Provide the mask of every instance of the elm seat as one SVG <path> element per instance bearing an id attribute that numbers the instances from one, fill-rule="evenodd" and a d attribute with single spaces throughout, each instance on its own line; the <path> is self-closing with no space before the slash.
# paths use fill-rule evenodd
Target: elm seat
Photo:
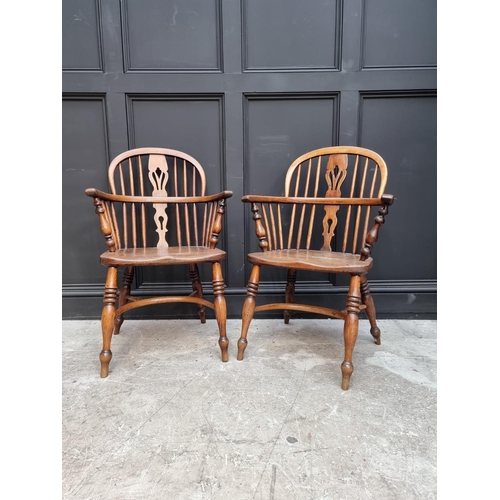
<path id="1" fill-rule="evenodd" d="M 188 247 L 169 247 L 160 249 L 156 248 L 141 248 L 125 249 L 114 252 L 104 252 L 100 257 L 101 264 L 106 265 L 123 265 L 132 264 L 136 266 L 161 265 L 212 262 L 220 261 L 226 259 L 226 252 L 216 248 L 212 249 L 207 247 L 192 246 Z"/>
<path id="2" fill-rule="evenodd" d="M 369 320 L 372 334 L 376 344 L 380 344 L 380 330 L 377 325 L 375 307 L 366 276 L 374 264 L 371 253 L 394 197 L 385 193 L 388 175 L 386 163 L 375 151 L 359 147 L 336 146 L 323 148 L 306 153 L 295 160 L 286 171 L 283 196 L 253 195 L 243 196 L 242 201 L 250 205 L 260 252 L 248 252 L 247 259 L 252 265 L 242 312 L 241 336 L 238 342 L 237 360 L 243 360 L 249 328 L 255 312 L 283 309 L 285 325 L 289 323 L 293 310 L 323 315 L 344 321 L 344 360 L 341 365 L 342 389 L 347 391 L 353 370 L 353 352 L 358 333 L 359 313 L 364 310 Z M 339 310 L 296 301 L 295 292 L 297 271 L 303 273 L 318 272 L 347 275 L 349 282 L 345 309 Z M 287 268 L 284 301 L 257 305 L 262 267 Z M 274 271 L 273 280 L 280 271 Z M 372 213 L 378 208 L 378 215 Z"/>
<path id="3" fill-rule="evenodd" d="M 248 254 L 247 259 L 251 264 L 267 265 L 271 266 L 289 268 L 330 272 L 347 272 L 365 274 L 371 269 L 373 262 L 372 257 L 362 262 L 359 254 L 348 254 L 308 250 L 301 250 L 287 249 L 285 250 L 277 250 L 265 252 L 257 252 Z"/>
<path id="4" fill-rule="evenodd" d="M 111 347 L 112 334 L 118 335 L 124 320 L 124 313 L 135 308 L 176 302 L 197 304 L 200 322 L 206 323 L 205 307 L 214 309 L 219 332 L 219 343 L 222 361 L 228 361 L 228 340 L 226 334 L 227 312 L 221 263 L 226 257 L 225 251 L 217 248 L 227 200 L 233 192 L 225 191 L 212 195 L 206 195 L 206 175 L 200 163 L 188 154 L 176 150 L 161 148 L 138 148 L 124 152 L 113 159 L 108 168 L 109 193 L 93 188 L 85 189 L 85 195 L 93 198 L 95 211 L 99 218 L 100 229 L 108 250 L 100 255 L 100 263 L 107 267 L 101 322 L 103 345 L 99 358 L 101 363 L 101 377 L 107 377 L 112 356 Z M 151 266 L 187 266 L 193 292 L 184 296 L 165 294 L 148 297 L 132 292 L 132 286 L 136 268 Z M 212 302 L 204 299 L 198 264 L 211 264 L 213 297 Z M 118 268 L 123 268 L 122 287 L 118 288 Z"/>

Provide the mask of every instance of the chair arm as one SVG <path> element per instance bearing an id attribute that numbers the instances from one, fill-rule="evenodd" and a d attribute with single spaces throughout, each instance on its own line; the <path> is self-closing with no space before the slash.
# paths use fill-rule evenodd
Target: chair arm
<path id="1" fill-rule="evenodd" d="M 84 191 L 87 196 L 113 202 L 132 203 L 149 203 L 160 204 L 164 203 L 168 204 L 183 203 L 200 203 L 217 201 L 230 198 L 234 193 L 230 191 L 224 191 L 213 195 L 203 196 L 172 197 L 168 196 L 153 196 L 117 195 L 104 192 L 94 188 L 89 188 Z"/>
<path id="2" fill-rule="evenodd" d="M 272 196 L 246 195 L 241 198 L 241 202 L 258 203 L 293 204 L 318 205 L 337 205 L 374 206 L 385 205 L 384 197 L 390 197 L 393 195 L 384 195 L 379 198 L 352 198 L 330 197 L 326 198 L 320 197 L 280 197 Z"/>

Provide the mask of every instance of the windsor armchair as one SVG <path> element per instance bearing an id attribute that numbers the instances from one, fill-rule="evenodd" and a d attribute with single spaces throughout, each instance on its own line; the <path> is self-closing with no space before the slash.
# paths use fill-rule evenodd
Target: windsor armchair
<path id="1" fill-rule="evenodd" d="M 373 264 L 373 259 L 370 255 L 390 206 L 393 202 L 393 196 L 385 193 L 388 174 L 386 164 L 378 154 L 365 148 L 340 146 L 318 149 L 307 153 L 296 159 L 289 168 L 285 178 L 284 197 L 248 195 L 241 199 L 250 205 L 261 252 L 248 253 L 247 258 L 252 265 L 242 312 L 241 336 L 238 342 L 237 360 L 243 360 L 250 324 L 255 312 L 271 310 L 284 310 L 284 322 L 288 325 L 292 311 L 304 311 L 344 320 L 344 360 L 341 365 L 342 389 L 347 391 L 353 370 L 353 352 L 358 333 L 358 314 L 362 310 L 366 313 L 376 345 L 380 343 L 380 330 L 377 325 L 375 308 L 366 277 Z M 338 310 L 295 302 L 296 270 L 346 274 L 349 278 L 346 309 Z M 262 265 L 288 269 L 285 293 L 285 302 L 260 305 L 256 303 Z M 374 207 L 380 207 L 372 222 Z"/>
<path id="2" fill-rule="evenodd" d="M 109 193 L 93 188 L 86 189 L 85 194 L 94 200 L 95 212 L 99 217 L 100 227 L 108 250 L 100 255 L 100 263 L 108 268 L 104 291 L 104 305 L 101 318 L 103 345 L 100 355 L 101 377 L 107 377 L 111 358 L 111 340 L 113 334 L 119 334 L 126 312 L 132 309 L 149 305 L 178 302 L 198 304 L 198 313 L 201 323 L 206 323 L 205 306 L 214 309 L 219 331 L 219 344 L 223 361 L 228 361 L 228 340 L 226 336 L 226 307 L 221 261 L 225 259 L 227 253 L 217 248 L 227 198 L 232 197 L 232 192 L 226 191 L 207 197 L 205 172 L 199 162 L 183 152 L 160 148 L 139 148 L 124 152 L 113 159 L 108 168 Z M 188 266 L 193 292 L 189 295 L 145 297 L 132 295 L 131 288 L 137 266 L 168 266 L 183 265 Z M 203 291 L 198 266 L 202 263 L 211 263 L 214 300 L 210 302 L 203 298 Z M 123 280 L 118 294 L 118 269 L 123 267 Z"/>

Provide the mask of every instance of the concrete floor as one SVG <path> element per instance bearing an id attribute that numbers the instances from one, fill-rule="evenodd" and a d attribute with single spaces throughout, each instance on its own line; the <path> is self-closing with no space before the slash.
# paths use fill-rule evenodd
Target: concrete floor
<path id="1" fill-rule="evenodd" d="M 209 318 L 204 326 L 196 320 L 125 320 L 121 335 L 113 337 L 109 378 L 99 378 L 100 325 L 99 321 L 63 321 L 62 426 L 62 498 L 120 500 L 184 500 L 211 499 L 234 500 L 280 500 L 437 499 L 437 414 L 436 359 L 437 322 L 429 320 L 379 320 L 383 345 L 373 344 L 367 321 L 361 319 L 350 389 L 343 392 L 340 387 L 343 352 L 342 322 L 328 319 L 300 320 L 292 318 L 288 326 L 279 320 L 253 320 L 244 361 L 235 360 L 241 320 L 228 320 L 229 363 L 221 363 L 216 322 Z"/>

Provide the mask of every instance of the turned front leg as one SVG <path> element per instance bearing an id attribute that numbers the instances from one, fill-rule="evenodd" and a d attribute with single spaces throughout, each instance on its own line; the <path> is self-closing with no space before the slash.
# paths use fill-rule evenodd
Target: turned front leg
<path id="1" fill-rule="evenodd" d="M 246 339 L 250 323 L 253 317 L 256 303 L 256 295 L 257 295 L 260 277 L 260 265 L 254 265 L 252 269 L 247 287 L 247 293 L 242 310 L 242 324 L 241 335 L 237 345 L 238 351 L 237 356 L 237 360 L 243 360 L 245 350 L 247 346 L 247 339 Z"/>
<path id="2" fill-rule="evenodd" d="M 351 276 L 349 289 L 347 299 L 346 316 L 344 324 L 344 337 L 345 351 L 344 360 L 341 366 L 342 376 L 342 390 L 348 390 L 351 376 L 354 368 L 352 362 L 354 348 L 358 334 L 360 304 L 361 306 L 360 276 Z"/>
<path id="3" fill-rule="evenodd" d="M 223 363 L 228 361 L 228 346 L 229 342 L 226 333 L 227 312 L 226 303 L 224 295 L 224 283 L 220 261 L 213 263 L 213 280 L 214 306 L 215 314 L 219 330 L 219 341 L 218 341 L 221 351 L 222 359 Z"/>
<path id="4" fill-rule="evenodd" d="M 380 338 L 381 334 L 380 330 L 377 325 L 376 320 L 376 312 L 374 303 L 367 280 L 366 276 L 363 275 L 361 278 L 361 288 L 362 302 L 366 307 L 365 312 L 368 318 L 371 327 L 370 332 L 375 340 L 375 344 L 380 345 L 381 341 Z"/>
<path id="5" fill-rule="evenodd" d="M 102 350 L 99 357 L 101 365 L 101 377 L 104 378 L 108 376 L 109 364 L 112 357 L 112 353 L 110 348 L 114 325 L 116 306 L 116 299 L 118 288 L 117 282 L 118 278 L 118 268 L 111 265 L 108 269 L 104 292 L 104 306 L 102 312 L 101 321 L 103 344 Z"/>
<path id="6" fill-rule="evenodd" d="M 130 294 L 134 275 L 134 266 L 126 266 L 124 273 L 122 287 L 120 291 L 119 298 L 119 303 L 118 307 L 120 308 L 127 303 L 127 299 Z M 123 314 L 115 316 L 114 327 L 114 334 L 117 335 L 120 333 L 120 328 L 123 323 L 124 319 Z"/>

